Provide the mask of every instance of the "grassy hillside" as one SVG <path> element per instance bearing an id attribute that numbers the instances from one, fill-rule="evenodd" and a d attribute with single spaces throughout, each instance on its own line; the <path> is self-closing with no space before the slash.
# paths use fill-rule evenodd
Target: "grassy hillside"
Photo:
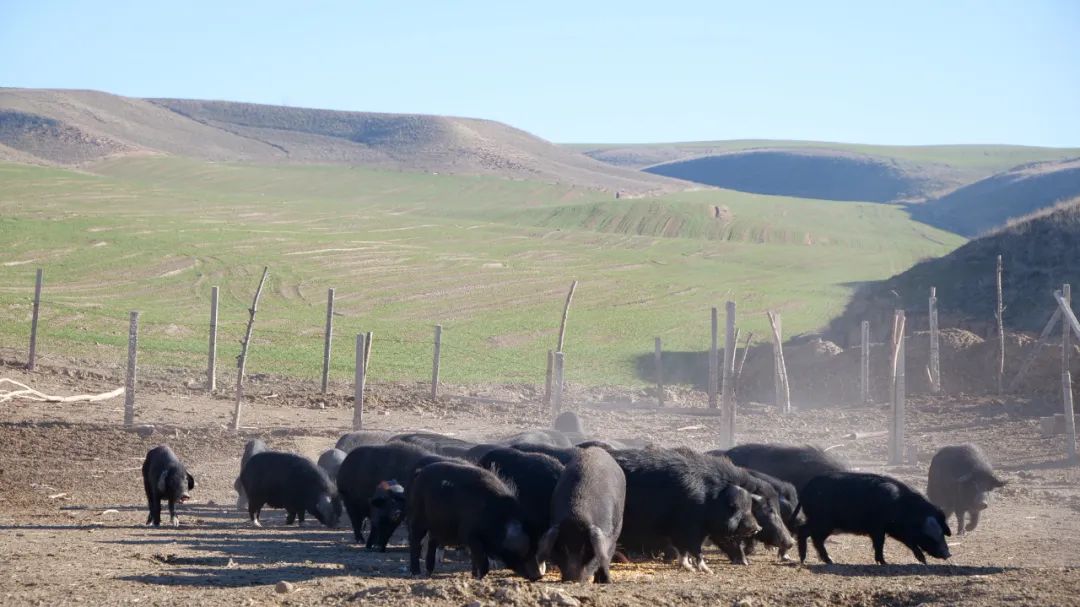
<path id="1" fill-rule="evenodd" d="M 709 185 L 748 192 L 835 200 L 894 201 L 920 201 L 939 197 L 953 190 L 1022 164 L 1080 156 L 1080 149 L 1063 149 L 985 145 L 913 146 L 882 146 L 820 142 L 743 140 L 735 141 L 629 145 L 575 145 L 570 147 L 592 157 L 612 164 Z"/>
<path id="2" fill-rule="evenodd" d="M 969 236 L 973 236 L 1004 225 L 1011 219 L 1022 217 L 1080 195 L 1080 158 L 1067 161 L 1030 164 L 998 174 L 952 192 L 947 195 L 912 209 L 912 215 L 918 220 Z"/>
<path id="3" fill-rule="evenodd" d="M 790 140 L 731 140 L 725 141 L 684 142 L 647 144 L 570 144 L 565 146 L 600 160 L 633 168 L 641 168 L 666 162 L 722 153 L 766 149 L 817 150 L 885 157 L 917 164 L 939 164 L 980 173 L 985 176 L 1027 163 L 1068 158 L 1080 155 L 1080 148 L 1050 148 L 1008 145 L 946 145 L 898 146 Z"/>
<path id="4" fill-rule="evenodd" d="M 633 383 L 633 358 L 660 336 L 671 350 L 700 350 L 707 345 L 708 307 L 736 299 L 744 328 L 762 332 L 765 308 L 782 309 L 788 333 L 818 328 L 841 310 L 854 282 L 877 279 L 901 271 L 924 256 L 945 254 L 962 240 L 911 221 L 891 207 L 772 198 L 717 191 L 618 202 L 587 188 L 491 178 L 379 171 L 357 168 L 307 165 L 249 166 L 160 157 L 125 158 L 87 165 L 81 170 L 0 164 L 0 233 L 6 256 L 0 267 L 0 345 L 9 359 L 24 356 L 35 266 L 46 269 L 41 350 L 46 355 L 121 362 L 126 341 L 127 311 L 142 310 L 141 362 L 181 367 L 197 378 L 204 361 L 210 286 L 222 286 L 220 360 L 235 356 L 253 289 L 263 264 L 272 270 L 261 305 L 249 370 L 315 378 L 319 370 L 326 287 L 337 288 L 337 336 L 332 373 L 344 381 L 352 371 L 351 336 L 364 329 L 375 333 L 372 375 L 376 380 L 422 378 L 430 372 L 431 325 L 444 324 L 443 376 L 448 382 L 542 381 L 545 351 L 553 345 L 565 289 L 573 278 L 581 281 L 572 309 L 566 348 L 569 380 L 598 384 Z M 646 215 L 686 217 L 679 230 L 641 227 Z M 610 221 L 581 221 L 598 213 Z M 713 232 L 716 221 L 729 226 Z"/>
<path id="5" fill-rule="evenodd" d="M 996 256 L 1003 255 L 1003 295 L 1005 307 L 1003 319 L 1008 328 L 1026 331 L 1039 331 L 1055 309 L 1051 294 L 1065 283 L 1080 286 L 1080 208 L 1080 207 L 1080 198 L 1011 223 L 1006 227 L 971 241 L 945 257 L 923 261 L 908 270 L 888 279 L 867 285 L 860 289 L 846 307 L 844 313 L 830 323 L 828 332 L 832 338 L 847 343 L 857 339 L 858 323 L 868 319 L 877 334 L 884 336 L 894 309 L 901 307 L 908 311 L 911 326 L 924 327 L 929 289 L 937 286 L 940 323 L 944 327 L 966 327 L 985 334 L 994 322 Z"/>
<path id="6" fill-rule="evenodd" d="M 162 154 L 218 161 L 364 166 L 392 170 L 488 175 L 516 179 L 574 184 L 601 189 L 647 192 L 684 188 L 685 184 L 602 163 L 509 126 L 488 120 L 440 116 L 349 112 L 214 101 L 128 98 L 95 91 L 47 90 L 0 88 L 0 145 L 44 164 L 75 165 L 111 157 Z"/>

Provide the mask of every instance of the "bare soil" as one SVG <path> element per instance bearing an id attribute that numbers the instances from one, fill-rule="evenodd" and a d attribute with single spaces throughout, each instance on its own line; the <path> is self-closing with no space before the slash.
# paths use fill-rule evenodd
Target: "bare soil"
<path id="1" fill-rule="evenodd" d="M 670 564 L 655 562 L 616 565 L 611 586 L 560 584 L 552 574 L 534 585 L 500 570 L 479 583 L 469 578 L 467 562 L 453 560 L 439 567 L 431 579 L 407 575 L 407 550 L 399 534 L 386 554 L 372 554 L 353 544 L 348 528 L 286 527 L 281 511 L 264 514 L 265 528 L 253 528 L 235 508 L 232 488 L 244 441 L 259 435 L 275 448 L 316 456 L 349 429 L 352 404 L 343 386 L 324 401 L 315 387 L 267 377 L 254 381 L 240 436 L 225 430 L 233 405 L 226 395 L 211 398 L 164 376 L 139 385 L 137 423 L 154 425 L 137 432 L 121 429 L 123 399 L 87 404 L 3 403 L 0 445 L 0 604 L 178 604 L 206 606 L 255 604 L 562 605 L 1079 605 L 1080 597 L 1080 470 L 1064 464 L 1062 438 L 1041 438 L 1030 401 L 979 397 L 922 398 L 911 405 L 909 433 L 922 457 L 918 465 L 884 469 L 885 439 L 852 440 L 850 432 L 885 429 L 886 409 L 880 406 L 811 409 L 786 416 L 767 406 L 741 405 L 738 440 L 808 443 L 829 447 L 859 468 L 890 473 L 923 489 L 929 455 L 941 445 L 970 441 L 981 445 L 1010 484 L 999 492 L 976 532 L 951 539 L 953 559 L 922 566 L 895 541 L 885 546 L 889 566 L 874 565 L 868 538 L 837 535 L 828 547 L 838 565 L 824 566 L 812 554 L 804 566 L 778 562 L 774 554 L 758 553 L 749 566 L 734 566 L 712 549 L 707 554 L 714 574 L 687 573 Z M 546 426 L 551 418 L 535 403 L 531 387 L 476 387 L 472 392 L 497 403 L 450 397 L 434 402 L 423 396 L 423 386 L 373 385 L 366 427 L 396 431 L 430 429 L 470 439 L 498 438 L 525 428 Z M 646 438 L 660 444 L 715 448 L 719 421 L 702 406 L 702 394 L 679 392 L 673 406 L 658 411 L 638 392 L 571 390 L 570 400 L 596 436 Z M 182 507 L 180 528 L 146 528 L 140 464 L 149 447 L 170 443 L 198 480 L 194 501 Z M 67 394 L 103 391 L 116 386 L 109 376 L 84 369 L 45 368 L 29 374 L 8 366 L 1 374 L 49 393 Z M 288 593 L 274 591 L 282 580 L 293 585 Z"/>

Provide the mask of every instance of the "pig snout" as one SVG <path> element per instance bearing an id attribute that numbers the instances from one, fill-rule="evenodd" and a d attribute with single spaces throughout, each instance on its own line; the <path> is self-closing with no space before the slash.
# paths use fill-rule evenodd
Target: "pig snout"
<path id="1" fill-rule="evenodd" d="M 179 497 L 179 502 L 183 503 L 187 501 L 191 498 L 190 494 L 186 492 L 183 492 Z"/>

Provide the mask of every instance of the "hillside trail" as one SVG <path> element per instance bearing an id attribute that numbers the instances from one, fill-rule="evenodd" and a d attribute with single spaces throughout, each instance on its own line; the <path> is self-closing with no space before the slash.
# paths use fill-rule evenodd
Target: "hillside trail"
<path id="1" fill-rule="evenodd" d="M 84 404 L 4 403 L 0 435 L 0 604 L 198 604 L 207 606 L 247 604 L 574 605 L 844 605 L 1080 605 L 1080 469 L 1063 465 L 1061 438 L 1042 438 L 1025 401 L 982 397 L 943 397 L 912 402 L 909 433 L 922 455 L 917 465 L 885 469 L 885 439 L 851 440 L 850 432 L 885 429 L 887 409 L 879 405 L 805 410 L 784 416 L 769 406 L 749 403 L 740 407 L 738 440 L 825 445 L 860 469 L 890 473 L 923 490 L 930 453 L 946 444 L 973 441 L 985 450 L 1009 484 L 998 492 L 977 531 L 950 539 L 953 559 L 920 566 L 903 546 L 890 540 L 885 548 L 889 566 L 874 565 L 868 538 L 835 535 L 828 548 L 838 564 L 825 567 L 811 554 L 805 566 L 779 562 L 773 553 L 759 552 L 748 566 L 732 566 L 712 547 L 706 552 L 714 574 L 690 574 L 669 563 L 651 562 L 616 565 L 610 586 L 561 584 L 552 572 L 540 583 L 529 583 L 498 570 L 481 582 L 470 579 L 466 561 L 452 560 L 439 566 L 431 579 L 407 575 L 407 547 L 400 531 L 385 554 L 369 553 L 353 543 L 349 528 L 285 527 L 282 511 L 264 513 L 265 528 L 253 528 L 236 508 L 233 486 L 244 441 L 259 435 L 275 449 L 292 450 L 314 457 L 349 429 L 352 412 L 345 393 L 334 393 L 322 409 L 320 395 L 269 380 L 246 406 L 240 436 L 226 430 L 234 402 L 226 395 L 210 398 L 178 385 L 150 381 L 137 392 L 137 424 L 153 424 L 139 432 L 121 430 L 122 399 Z M 374 385 L 366 422 L 368 428 L 395 431 L 428 429 L 472 440 L 499 438 L 529 427 L 547 427 L 551 416 L 534 403 L 477 403 L 455 398 L 429 401 L 420 386 Z M 612 388 L 601 403 L 571 397 L 569 407 L 578 411 L 592 434 L 602 438 L 644 438 L 661 445 L 715 449 L 719 419 L 709 416 L 696 395 L 667 410 L 648 407 Z M 180 528 L 147 529 L 139 468 L 146 450 L 159 443 L 170 443 L 199 481 L 192 501 L 182 507 Z M 23 372 L 8 366 L 2 374 L 46 392 L 64 394 L 92 392 L 110 382 L 77 369 Z M 294 585 L 288 594 L 274 592 L 281 580 Z"/>

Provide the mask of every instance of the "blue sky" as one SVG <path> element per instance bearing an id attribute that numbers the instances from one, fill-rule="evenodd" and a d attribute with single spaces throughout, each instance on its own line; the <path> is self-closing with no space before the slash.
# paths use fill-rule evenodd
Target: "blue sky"
<path id="1" fill-rule="evenodd" d="M 898 144 L 981 143 L 1080 146 L 1080 2 L 1069 0 L 858 2 L 542 2 L 230 2 L 0 1 L 0 86 L 89 88 L 127 95 L 222 99 L 338 109 L 464 115 L 500 120 L 559 142 L 642 142 L 747 138 L 786 138 Z"/>

